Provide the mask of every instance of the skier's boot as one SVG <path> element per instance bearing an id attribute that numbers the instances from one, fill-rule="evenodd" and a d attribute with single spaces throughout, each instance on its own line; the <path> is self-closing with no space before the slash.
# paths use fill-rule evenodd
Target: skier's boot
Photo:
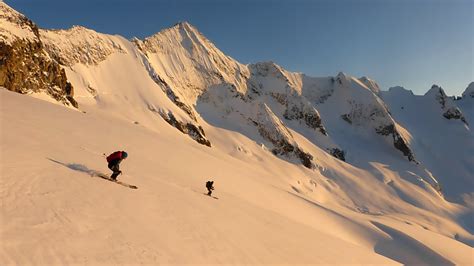
<path id="1" fill-rule="evenodd" d="M 117 177 L 121 172 L 120 171 L 118 172 L 114 172 L 111 176 L 110 178 L 114 181 L 116 181 Z"/>

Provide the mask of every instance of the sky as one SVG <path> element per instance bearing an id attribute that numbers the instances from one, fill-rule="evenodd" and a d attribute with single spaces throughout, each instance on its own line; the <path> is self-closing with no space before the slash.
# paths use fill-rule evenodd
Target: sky
<path id="1" fill-rule="evenodd" d="M 226 54 L 244 64 L 265 61 L 273 61 L 290 71 L 301 72 L 311 76 L 334 76 L 341 71 L 356 77 L 367 76 L 377 81 L 384 91 L 393 86 L 402 86 L 418 94 L 424 94 L 434 83 L 442 86 L 448 95 L 460 95 L 474 78 L 474 0 L 238 0 L 5 0 L 7 4 L 28 17 L 42 28 L 65 29 L 77 24 L 104 33 L 119 34 L 128 38 L 145 38 L 180 21 L 187 21 L 193 25 Z"/>

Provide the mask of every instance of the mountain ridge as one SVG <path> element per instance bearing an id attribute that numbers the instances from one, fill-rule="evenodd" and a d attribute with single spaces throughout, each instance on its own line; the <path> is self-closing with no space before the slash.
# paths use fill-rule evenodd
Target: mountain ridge
<path id="1" fill-rule="evenodd" d="M 368 130 L 365 134 L 377 134 L 382 137 L 410 161 L 418 164 L 407 137 L 402 132 L 408 132 L 392 118 L 388 107 L 379 96 L 382 92 L 376 82 L 367 77 L 355 78 L 341 72 L 334 77 L 320 78 L 313 78 L 300 73 L 290 73 L 272 61 L 244 65 L 225 55 L 192 25 L 184 21 L 154 34 L 142 40 L 134 39 L 130 41 L 120 36 L 100 33 L 77 25 L 67 30 L 39 30 L 45 49 L 55 61 L 72 70 L 67 73 L 81 79 L 82 85 L 73 85 L 81 88 L 83 96 L 92 97 L 100 101 L 100 88 L 107 85 L 95 85 L 87 80 L 86 76 L 95 75 L 88 70 L 82 74 L 76 68 L 82 65 L 86 67 L 97 66 L 110 57 L 116 57 L 121 54 L 133 58 L 139 58 L 149 76 L 175 106 L 170 108 L 169 103 L 163 104 L 164 99 L 159 100 L 160 104 L 154 104 L 147 100 L 144 104 L 149 111 L 160 116 L 172 126 L 204 145 L 211 146 L 212 141 L 206 138 L 204 125 L 206 122 L 198 107 L 203 105 L 202 99 L 216 98 L 208 93 L 216 93 L 220 90 L 230 90 L 231 94 L 212 100 L 216 103 L 228 97 L 236 97 L 237 101 L 230 102 L 211 111 L 220 113 L 237 112 L 245 115 L 245 121 L 254 121 L 248 125 L 260 127 L 259 132 L 266 137 L 274 153 L 284 157 L 289 156 L 287 152 L 281 153 L 282 147 L 288 146 L 282 150 L 296 150 L 303 164 L 310 168 L 314 167 L 314 163 L 308 163 L 315 157 L 301 150 L 296 142 L 288 140 L 284 132 L 279 133 L 282 139 L 276 140 L 268 137 L 257 123 L 260 112 L 244 114 L 242 108 L 254 109 L 262 104 L 271 110 L 272 116 L 276 115 L 278 120 L 298 131 L 337 158 L 346 161 L 347 149 L 346 136 L 331 133 L 340 131 L 348 127 L 339 124 L 345 122 L 356 131 Z M 460 108 L 439 88 L 440 96 L 436 96 L 446 119 L 458 119 L 469 126 Z M 337 106 L 324 104 L 331 97 L 337 97 Z M 426 95 L 432 94 L 438 87 L 434 86 Z M 440 189 L 438 182 L 431 183 L 436 189 Z M 316 130 L 310 133 L 301 126 Z M 291 120 L 300 121 L 299 125 L 295 124 Z M 433 180 L 430 176 L 424 180 Z M 443 106 L 446 101 L 450 106 Z M 141 93 L 129 91 L 133 94 Z"/>

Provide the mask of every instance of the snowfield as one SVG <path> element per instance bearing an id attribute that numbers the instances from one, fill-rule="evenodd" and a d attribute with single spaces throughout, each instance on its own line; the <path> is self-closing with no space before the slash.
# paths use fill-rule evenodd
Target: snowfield
<path id="1" fill-rule="evenodd" d="M 445 201 L 433 194 L 424 196 L 438 206 L 439 214 L 417 208 L 375 186 L 372 201 L 384 201 L 384 213 L 372 213 L 368 210 L 349 210 L 338 203 L 348 196 L 337 182 L 323 175 L 280 160 L 239 134 L 216 128 L 211 132 L 240 143 L 240 151 L 235 147 L 234 154 L 227 152 L 233 147 L 209 149 L 180 134 L 162 120 L 156 119 L 160 132 L 152 131 L 140 124 L 87 108 L 84 113 L 1 89 L 2 153 L 2 177 L 1 181 L 2 215 L 1 225 L 2 245 L 0 258 L 3 265 L 16 264 L 187 264 L 393 264 L 397 263 L 452 264 L 471 264 L 472 248 L 454 239 L 454 233 L 466 237 L 470 235 L 455 222 L 455 217 L 463 211 L 462 207 Z M 90 175 L 95 171 L 109 173 L 102 152 L 126 149 L 130 155 L 122 164 L 124 174 L 119 180 L 139 186 L 137 191 L 129 189 Z M 369 185 L 369 173 L 346 166 L 329 156 L 325 160 L 325 172 L 344 171 L 349 182 L 356 182 L 352 190 L 356 194 Z M 214 180 L 216 200 L 205 195 L 204 182 L 210 179 Z"/>
<path id="2" fill-rule="evenodd" d="M 45 53 L 60 64 L 73 88 L 79 108 L 63 105 L 44 92 L 21 95 L 0 87 L 0 265 L 184 265 L 314 265 L 319 264 L 392 265 L 474 265 L 474 215 L 474 83 L 470 84 L 460 99 L 449 98 L 441 87 L 435 85 L 422 97 L 398 86 L 384 92 L 370 77 L 356 78 L 342 72 L 332 77 L 313 77 L 287 71 L 272 61 L 244 65 L 225 55 L 189 23 L 183 22 L 143 40 L 128 40 L 120 36 L 103 34 L 78 26 L 65 30 L 38 30 Z M 25 28 L 22 15 L 0 2 L 0 40 L 6 45 L 19 38 L 27 42 L 32 32 Z M 118 150 L 128 151 L 129 157 L 122 162 L 120 181 L 139 187 L 131 189 L 98 177 L 100 173 L 111 174 L 104 156 Z M 214 197 L 206 196 L 205 182 L 214 179 Z"/>

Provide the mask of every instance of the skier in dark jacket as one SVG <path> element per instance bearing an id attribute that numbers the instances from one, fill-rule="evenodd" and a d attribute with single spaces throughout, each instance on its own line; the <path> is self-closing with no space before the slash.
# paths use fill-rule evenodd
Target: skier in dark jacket
<path id="1" fill-rule="evenodd" d="M 108 168 L 113 171 L 113 173 L 110 178 L 115 181 L 118 175 L 122 173 L 119 168 L 119 166 L 122 160 L 127 158 L 128 154 L 124 151 L 116 151 L 108 156 L 107 159 L 108 164 Z"/>
<path id="2" fill-rule="evenodd" d="M 214 181 L 207 181 L 206 183 L 206 187 L 208 190 L 208 191 L 207 195 L 211 196 L 212 192 L 213 189 L 214 191 L 214 189 L 213 185 Z"/>

